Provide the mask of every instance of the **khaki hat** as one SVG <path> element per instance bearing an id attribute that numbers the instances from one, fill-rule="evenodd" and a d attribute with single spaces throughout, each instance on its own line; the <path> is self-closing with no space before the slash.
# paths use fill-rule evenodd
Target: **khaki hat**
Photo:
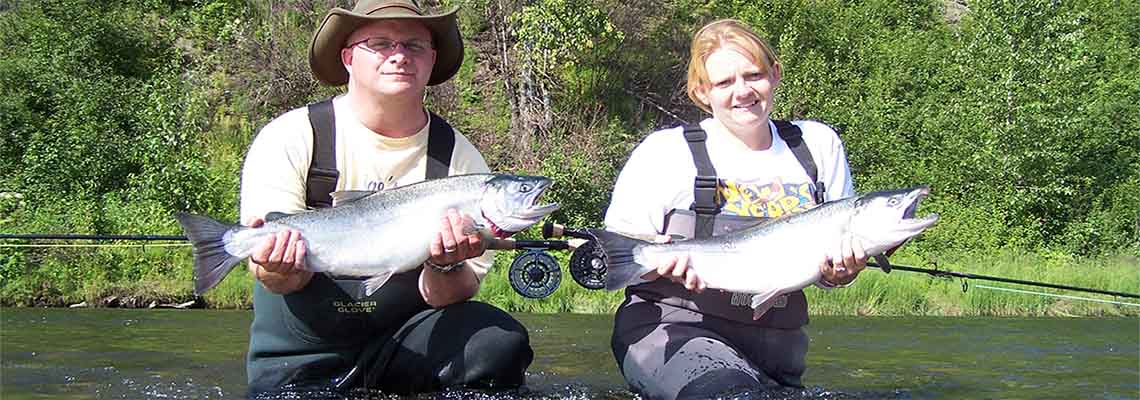
<path id="1" fill-rule="evenodd" d="M 443 14 L 428 15 L 420 7 L 417 0 L 360 0 L 351 11 L 339 7 L 331 9 L 314 35 L 310 48 L 310 66 L 316 78 L 326 84 L 336 86 L 348 83 L 348 74 L 341 62 L 340 51 L 346 44 L 348 36 L 358 28 L 368 23 L 381 20 L 414 20 L 422 22 L 431 32 L 434 45 L 436 49 L 436 59 L 428 85 L 437 85 L 450 79 L 459 69 L 463 56 L 463 45 L 456 19 L 457 8 Z"/>

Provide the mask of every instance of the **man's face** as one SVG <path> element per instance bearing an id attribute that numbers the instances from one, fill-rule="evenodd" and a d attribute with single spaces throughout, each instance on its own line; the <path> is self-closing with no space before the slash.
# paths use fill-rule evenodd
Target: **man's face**
<path id="1" fill-rule="evenodd" d="M 341 50 L 341 57 L 350 75 L 350 86 L 364 89 L 377 95 L 405 95 L 422 97 L 424 91 L 430 78 L 436 55 L 430 31 L 420 22 L 408 20 L 385 20 L 371 23 L 358 28 L 348 39 L 346 48 Z"/>
<path id="2" fill-rule="evenodd" d="M 710 85 L 708 89 L 697 93 L 709 106 L 715 118 L 730 128 L 750 128 L 766 122 L 774 107 L 773 100 L 774 89 L 779 81 L 779 71 L 775 68 L 765 71 L 733 46 L 724 46 L 710 54 L 705 63 Z"/>

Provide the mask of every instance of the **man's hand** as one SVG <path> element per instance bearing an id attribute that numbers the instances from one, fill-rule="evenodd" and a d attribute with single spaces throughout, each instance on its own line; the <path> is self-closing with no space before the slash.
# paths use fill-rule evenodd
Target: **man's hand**
<path id="1" fill-rule="evenodd" d="M 824 260 L 820 267 L 820 271 L 825 284 L 830 284 L 830 286 L 844 286 L 849 284 L 854 281 L 857 276 L 866 266 L 868 258 L 863 247 L 858 239 L 851 238 L 848 240 L 844 240 L 841 244 L 841 250 L 842 258 L 834 262 L 828 258 Z"/>
<path id="2" fill-rule="evenodd" d="M 486 249 L 486 244 L 473 228 L 474 222 L 470 216 L 460 216 L 456 210 L 450 208 L 441 220 L 440 232 L 430 246 L 430 262 L 440 266 L 446 266 L 482 255 Z"/>
<path id="3" fill-rule="evenodd" d="M 250 258 L 249 269 L 251 274 L 269 291 L 278 294 L 288 294 L 301 289 L 311 280 L 313 273 L 304 268 L 304 262 L 306 249 L 305 244 L 302 240 L 300 232 L 290 229 L 268 238 L 255 248 Z M 246 225 L 257 228 L 264 224 L 264 219 L 253 217 Z"/>
<path id="4" fill-rule="evenodd" d="M 462 261 L 480 256 L 486 251 L 486 244 L 472 228 L 474 224 L 470 216 L 461 216 L 455 209 L 449 209 L 441 221 L 438 235 L 429 248 L 430 256 L 420 277 L 420 291 L 426 303 L 437 308 L 467 300 L 474 296 L 478 290 L 479 282 L 473 270 Z M 457 263 L 462 263 L 446 272 L 436 270 L 431 264 L 442 267 L 449 267 Z"/>

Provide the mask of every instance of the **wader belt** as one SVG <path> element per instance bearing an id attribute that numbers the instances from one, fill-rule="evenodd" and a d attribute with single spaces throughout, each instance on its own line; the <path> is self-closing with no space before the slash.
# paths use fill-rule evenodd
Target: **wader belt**
<path id="1" fill-rule="evenodd" d="M 806 297 L 801 290 L 783 296 L 760 320 L 752 320 L 752 311 L 749 306 L 752 295 L 740 294 L 717 290 L 708 290 L 700 294 L 693 293 L 680 284 L 667 280 L 660 279 L 631 287 L 626 292 L 651 301 L 663 303 L 748 324 L 787 329 L 800 327 L 808 323 Z M 672 210 L 666 217 L 664 234 L 689 238 L 707 238 L 738 231 L 762 222 L 765 218 L 747 217 L 721 213 L 721 207 L 717 200 L 718 179 L 707 150 L 706 143 L 707 135 L 699 125 L 684 126 L 684 133 L 697 173 L 694 183 L 694 201 L 689 210 Z M 787 144 L 813 183 L 813 199 L 817 205 L 824 200 L 824 185 L 818 178 L 818 170 L 804 141 L 799 127 L 789 122 L 773 120 L 778 134 Z"/>

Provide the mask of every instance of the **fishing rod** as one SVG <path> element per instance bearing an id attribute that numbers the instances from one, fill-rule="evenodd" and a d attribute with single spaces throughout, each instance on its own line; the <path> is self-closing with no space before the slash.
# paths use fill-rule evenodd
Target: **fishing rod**
<path id="1" fill-rule="evenodd" d="M 885 257 L 877 256 L 874 262 L 868 261 L 867 266 L 881 269 L 888 274 L 893 270 L 899 270 L 920 273 L 925 273 L 935 277 L 946 278 L 958 278 L 991 281 L 1031 286 L 1065 290 L 1131 298 L 1140 298 L 1140 295 L 1136 294 L 1098 289 L 1048 283 L 967 273 L 938 269 L 932 269 L 892 264 L 886 261 Z"/>
<path id="2" fill-rule="evenodd" d="M 0 233 L 0 239 L 46 240 L 114 240 L 137 241 L 187 241 L 186 236 L 164 235 L 108 235 L 86 234 L 6 234 Z"/>
<path id="3" fill-rule="evenodd" d="M 8 234 L 0 233 L 0 240 L 8 239 L 13 240 L 81 240 L 104 241 L 173 241 L 184 242 L 190 240 L 186 237 L 178 235 L 111 235 L 89 234 Z M 541 248 L 551 250 L 564 250 L 571 247 L 566 241 L 539 240 L 488 239 L 487 248 L 497 250 L 513 250 L 533 248 Z M 23 246 L 21 245 L 8 245 L 12 246 Z M 62 246 L 60 245 L 47 245 L 51 246 Z"/>
<path id="4" fill-rule="evenodd" d="M 163 235 L 109 235 L 87 234 L 6 234 L 0 233 L 0 240 L 73 240 L 106 241 L 141 241 L 146 242 L 157 241 L 178 243 L 125 244 L 88 243 L 84 244 L 52 244 L 0 243 L 0 248 L 43 248 L 47 247 L 72 248 L 82 247 L 87 248 L 128 247 L 183 247 L 190 246 L 185 236 Z"/>

